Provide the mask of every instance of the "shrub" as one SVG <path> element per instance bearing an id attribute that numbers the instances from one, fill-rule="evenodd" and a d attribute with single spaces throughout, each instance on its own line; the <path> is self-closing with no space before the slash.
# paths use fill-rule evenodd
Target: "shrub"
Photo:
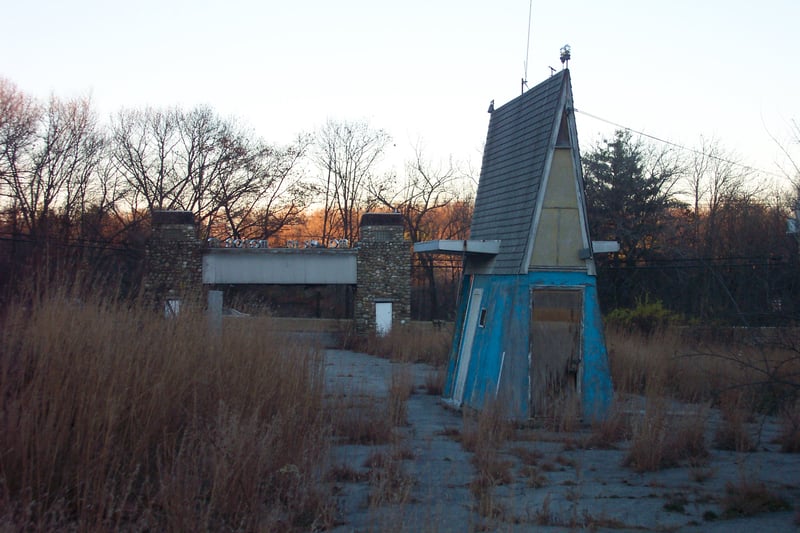
<path id="1" fill-rule="evenodd" d="M 684 322 L 681 316 L 665 308 L 662 302 L 658 300 L 651 302 L 648 295 L 643 299 L 637 299 L 636 307 L 632 309 L 628 308 L 618 308 L 609 313 L 606 317 L 606 322 L 612 326 L 640 332 L 644 334 L 649 335 L 667 326 Z"/>

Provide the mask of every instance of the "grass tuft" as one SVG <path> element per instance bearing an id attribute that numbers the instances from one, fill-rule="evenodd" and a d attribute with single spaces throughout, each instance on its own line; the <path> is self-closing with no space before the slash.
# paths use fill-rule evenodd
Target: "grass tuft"
<path id="1" fill-rule="evenodd" d="M 369 469 L 369 482 L 370 486 L 369 503 L 370 507 L 377 507 L 387 504 L 403 504 L 409 502 L 414 484 L 414 478 L 408 474 L 403 466 L 402 461 L 406 454 L 403 450 L 392 452 L 376 452 L 370 456 L 365 464 Z"/>
<path id="2" fill-rule="evenodd" d="M 630 422 L 617 401 L 611 407 L 606 417 L 602 419 L 593 421 L 591 427 L 591 434 L 580 443 L 581 447 L 589 449 L 615 449 L 618 442 L 627 439 L 631 437 L 631 429 Z"/>
<path id="3" fill-rule="evenodd" d="M 497 401 L 487 403 L 483 410 L 476 413 L 465 412 L 461 440 L 462 447 L 473 454 L 471 461 L 476 469 L 476 474 L 470 484 L 470 490 L 475 499 L 478 513 L 485 517 L 498 517 L 506 511 L 494 498 L 494 487 L 509 483 L 513 480 L 511 472 L 513 461 L 501 459 L 498 452 L 501 445 L 513 435 L 513 426 L 505 416 L 501 405 Z"/>
<path id="4" fill-rule="evenodd" d="M 743 395 L 740 391 L 729 391 L 720 398 L 720 409 L 722 417 L 722 421 L 716 429 L 713 440 L 714 447 L 718 449 L 741 452 L 753 452 L 755 448 L 747 428 L 747 420 L 753 410 L 749 410 Z"/>
<path id="5" fill-rule="evenodd" d="M 443 368 L 438 368 L 427 373 L 425 377 L 424 387 L 427 394 L 435 396 L 440 396 L 444 393 L 444 389 L 446 380 L 446 370 Z"/>
<path id="6" fill-rule="evenodd" d="M 404 426 L 408 424 L 408 418 L 407 401 L 414 389 L 413 375 L 410 366 L 406 364 L 402 364 L 393 366 L 390 385 L 389 386 L 388 409 L 388 418 L 392 426 Z"/>
<path id="7" fill-rule="evenodd" d="M 623 461 L 623 465 L 631 467 L 635 472 L 649 472 L 677 466 L 684 460 L 689 460 L 692 465 L 698 465 L 710 455 L 705 445 L 705 427 L 706 415 L 702 409 L 690 414 L 683 413 L 679 416 L 669 416 L 666 401 L 658 397 L 649 397 L 645 412 L 633 425 L 633 432 L 630 449 Z"/>
<path id="8" fill-rule="evenodd" d="M 783 414 L 780 433 L 776 441 L 781 445 L 781 451 L 787 453 L 800 453 L 800 400 L 790 408 L 787 408 Z"/>
<path id="9" fill-rule="evenodd" d="M 736 483 L 730 482 L 726 483 L 726 493 L 722 500 L 723 512 L 723 518 L 747 517 L 763 513 L 790 510 L 791 506 L 786 500 L 770 491 L 763 482 L 756 481 L 743 477 Z"/>
<path id="10" fill-rule="evenodd" d="M 327 408 L 329 420 L 332 426 L 333 436 L 338 437 L 341 443 L 348 444 L 375 445 L 390 443 L 393 438 L 393 419 L 387 415 L 387 409 L 379 399 L 368 397 L 347 396 L 335 398 Z"/>

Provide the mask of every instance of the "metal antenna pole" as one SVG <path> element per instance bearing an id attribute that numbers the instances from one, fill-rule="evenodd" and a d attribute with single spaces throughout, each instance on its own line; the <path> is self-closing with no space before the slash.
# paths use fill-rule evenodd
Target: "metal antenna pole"
<path id="1" fill-rule="evenodd" d="M 526 55 L 524 65 L 524 75 L 521 81 L 521 93 L 524 92 L 524 89 L 527 84 L 528 62 L 529 57 L 530 39 L 531 30 L 532 10 L 532 0 L 530 0 L 529 5 L 529 21 L 527 34 L 526 51 Z"/>

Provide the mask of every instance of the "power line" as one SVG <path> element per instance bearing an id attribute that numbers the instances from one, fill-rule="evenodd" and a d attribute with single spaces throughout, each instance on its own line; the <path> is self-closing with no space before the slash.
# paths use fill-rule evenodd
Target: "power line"
<path id="1" fill-rule="evenodd" d="M 64 248 L 94 249 L 98 250 L 120 252 L 132 252 L 137 250 L 134 247 L 94 240 L 71 241 L 64 241 L 57 238 L 47 238 L 39 239 L 27 235 L 6 233 L 0 232 L 0 242 L 10 242 L 35 245 L 45 242 L 49 245 Z"/>
<path id="2" fill-rule="evenodd" d="M 575 109 L 576 112 L 602 122 L 606 123 L 615 127 L 656 141 L 668 145 L 725 163 L 743 168 L 749 171 L 757 172 L 782 178 L 787 176 L 778 173 L 761 169 L 728 159 L 717 156 L 658 137 L 634 129 L 615 122 L 581 110 Z"/>

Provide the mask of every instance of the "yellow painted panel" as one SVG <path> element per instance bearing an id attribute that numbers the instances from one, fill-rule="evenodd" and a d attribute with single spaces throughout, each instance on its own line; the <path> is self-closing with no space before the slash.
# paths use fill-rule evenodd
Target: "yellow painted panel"
<path id="1" fill-rule="evenodd" d="M 549 208 L 568 208 L 577 209 L 578 205 L 576 186 L 576 179 L 572 157 L 570 149 L 555 149 L 550 176 L 544 201 L 544 207 Z"/>
<path id="2" fill-rule="evenodd" d="M 584 266 L 585 262 L 579 258 L 579 251 L 584 247 L 583 242 L 579 213 L 577 209 L 559 209 L 558 248 L 558 266 Z"/>
<path id="3" fill-rule="evenodd" d="M 535 237 L 530 267 L 585 267 L 585 262 L 579 258 L 580 249 L 584 248 L 577 191 L 577 180 L 570 149 L 555 149 L 550 174 L 547 184 L 541 216 Z"/>
<path id="4" fill-rule="evenodd" d="M 531 261 L 531 265 L 544 266 L 556 266 L 558 261 L 558 229 L 559 225 L 558 216 L 558 210 L 548 209 L 544 209 L 541 216 L 532 254 Z"/>

